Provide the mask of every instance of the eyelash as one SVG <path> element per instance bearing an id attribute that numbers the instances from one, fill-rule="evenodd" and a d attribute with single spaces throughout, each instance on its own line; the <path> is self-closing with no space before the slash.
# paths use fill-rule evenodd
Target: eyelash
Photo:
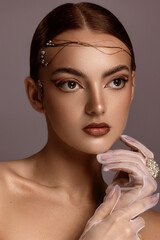
<path id="1" fill-rule="evenodd" d="M 66 81 L 60 80 L 62 81 L 55 82 L 53 81 L 56 87 L 65 92 L 75 92 L 77 89 L 84 88 L 80 83 L 74 80 L 64 80 Z M 116 78 L 111 81 L 106 85 L 108 85 L 114 82 L 115 81 L 121 81 L 121 85 L 123 81 L 123 85 L 119 87 L 111 87 L 111 89 L 114 89 L 119 90 L 123 88 L 124 86 L 125 88 L 126 83 L 129 81 L 128 78 L 124 77 L 120 77 Z M 71 83 L 69 84 L 73 83 L 80 86 L 77 86 L 79 87 L 72 89 L 71 87 L 70 90 L 66 90 L 63 88 L 61 87 L 63 86 L 67 83 Z"/>
<path id="2" fill-rule="evenodd" d="M 123 86 L 119 87 L 115 87 L 115 88 L 113 86 L 113 89 L 117 89 L 118 90 L 123 89 L 121 88 L 125 87 L 126 83 L 130 80 L 128 78 L 120 77 L 118 78 L 116 78 L 112 80 L 109 84 L 114 83 L 112 82 L 119 80 L 117 81 L 121 81 L 121 84 L 123 81 Z"/>
<path id="3" fill-rule="evenodd" d="M 77 91 L 74 89 L 72 90 L 66 90 L 61 87 L 67 83 L 74 83 L 80 86 L 77 88 L 76 89 L 85 88 L 83 87 L 82 87 L 80 83 L 74 80 L 70 80 L 72 79 L 68 80 L 63 81 L 63 80 L 56 82 L 54 82 L 55 86 L 61 90 L 65 92 L 73 92 Z"/>

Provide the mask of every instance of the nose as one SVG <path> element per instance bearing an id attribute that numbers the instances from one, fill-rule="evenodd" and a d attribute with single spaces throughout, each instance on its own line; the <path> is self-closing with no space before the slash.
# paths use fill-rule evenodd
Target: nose
<path id="1" fill-rule="evenodd" d="M 102 90 L 98 89 L 99 88 L 95 86 L 94 89 L 91 89 L 88 94 L 88 97 L 87 102 L 85 108 L 85 110 L 86 114 L 91 115 L 100 115 L 105 113 L 105 104 Z"/>

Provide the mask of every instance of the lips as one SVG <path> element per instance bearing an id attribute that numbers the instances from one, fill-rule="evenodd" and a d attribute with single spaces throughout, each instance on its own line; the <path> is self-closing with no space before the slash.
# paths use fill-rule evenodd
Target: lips
<path id="1" fill-rule="evenodd" d="M 101 136 L 107 134 L 110 130 L 110 126 L 106 123 L 92 123 L 88 125 L 84 128 L 83 129 L 84 132 L 90 135 L 95 136 Z"/>

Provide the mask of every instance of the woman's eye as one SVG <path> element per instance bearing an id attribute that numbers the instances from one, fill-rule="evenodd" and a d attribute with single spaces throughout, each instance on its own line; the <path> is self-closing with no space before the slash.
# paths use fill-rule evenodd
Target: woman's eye
<path id="1" fill-rule="evenodd" d="M 67 81 L 63 82 L 64 81 L 60 82 L 57 84 L 56 84 L 58 88 L 59 88 L 65 91 L 71 91 L 69 92 L 74 91 L 80 88 L 80 86 L 77 82 L 73 81 Z"/>
<path id="2" fill-rule="evenodd" d="M 110 87 L 115 89 L 119 89 L 123 88 L 128 81 L 128 79 L 118 78 L 113 80 L 108 84 L 109 86 Z"/>

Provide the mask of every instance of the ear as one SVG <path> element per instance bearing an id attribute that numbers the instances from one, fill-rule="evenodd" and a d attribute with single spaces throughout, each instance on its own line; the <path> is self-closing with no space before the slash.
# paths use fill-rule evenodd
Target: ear
<path id="1" fill-rule="evenodd" d="M 43 102 L 41 97 L 41 93 L 39 87 L 32 78 L 28 77 L 25 80 L 25 87 L 28 98 L 33 108 L 37 111 L 41 113 L 44 113 Z"/>
<path id="2" fill-rule="evenodd" d="M 136 85 L 135 84 L 135 71 L 132 71 L 132 77 L 131 82 L 132 80 L 132 86 L 131 99 L 131 104 L 134 98 L 134 94 L 135 88 Z"/>

